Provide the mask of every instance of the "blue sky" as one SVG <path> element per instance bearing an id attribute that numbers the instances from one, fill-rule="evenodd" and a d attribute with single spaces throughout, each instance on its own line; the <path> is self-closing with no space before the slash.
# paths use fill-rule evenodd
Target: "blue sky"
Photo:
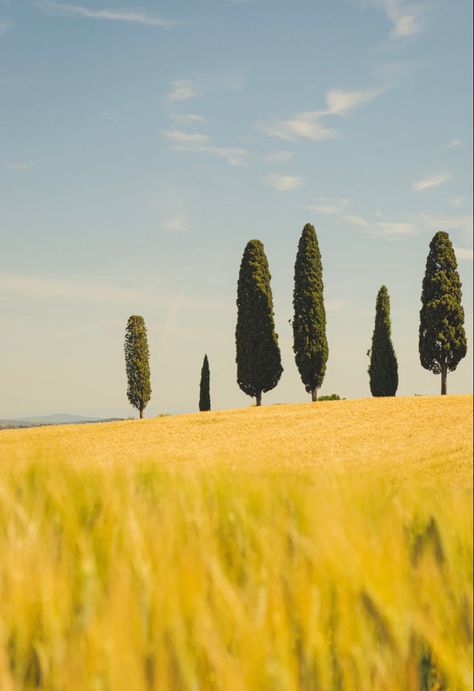
<path id="1" fill-rule="evenodd" d="M 430 239 L 439 228 L 448 231 L 456 248 L 463 287 L 469 353 L 447 381 L 450 393 L 472 391 L 472 144 L 471 3 L 467 0 L 408 2 L 401 0 L 226 0 L 117 2 L 109 0 L 0 0 L 0 198 L 1 208 L 0 299 L 2 383 L 0 387 L 0 417 L 59 412 L 101 415 L 129 415 L 122 345 L 128 315 L 143 314 L 149 330 L 153 395 L 147 413 L 190 411 L 197 408 L 200 366 L 206 351 L 210 358 L 212 403 L 215 408 L 238 407 L 252 402 L 237 388 L 234 345 L 236 281 L 244 246 L 251 237 L 263 240 L 269 261 L 284 370 L 279 387 L 264 397 L 264 403 L 308 400 L 293 360 L 290 328 L 293 270 L 299 234 L 308 220 L 316 226 L 323 260 L 330 356 L 322 392 L 357 398 L 369 395 L 367 368 L 377 290 L 386 283 L 391 297 L 393 339 L 399 362 L 399 395 L 439 392 L 439 378 L 420 368 L 417 347 L 421 285 Z"/>

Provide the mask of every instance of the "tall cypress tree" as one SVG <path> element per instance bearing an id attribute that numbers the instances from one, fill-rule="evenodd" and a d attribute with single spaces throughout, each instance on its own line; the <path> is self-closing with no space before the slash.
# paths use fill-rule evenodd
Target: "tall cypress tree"
<path id="1" fill-rule="evenodd" d="M 455 370 L 467 351 L 467 344 L 464 326 L 464 311 L 461 303 L 462 293 L 456 258 L 448 233 L 439 230 L 431 240 L 422 287 L 419 336 L 419 353 L 422 366 L 436 374 L 441 374 L 441 395 L 447 394 L 447 373 Z"/>
<path id="2" fill-rule="evenodd" d="M 143 412 L 151 396 L 150 374 L 149 361 L 149 351 L 147 337 L 147 332 L 144 320 L 142 316 L 132 315 L 128 320 L 126 328 L 125 339 L 125 353 L 126 369 L 128 384 L 127 393 L 128 399 L 132 406 L 138 409 L 140 418 L 143 418 Z"/>
<path id="3" fill-rule="evenodd" d="M 278 337 L 275 331 L 272 294 L 270 284 L 271 276 L 263 245 L 259 240 L 252 240 L 247 243 L 241 263 L 238 282 L 237 301 L 238 313 L 236 331 L 236 348 L 237 380 L 240 387 L 247 395 L 255 397 L 257 406 L 261 405 L 262 392 L 267 392 L 276 386 L 282 374 L 281 358 L 278 343 Z"/>
<path id="4" fill-rule="evenodd" d="M 378 293 L 376 303 L 375 325 L 372 338 L 372 346 L 370 352 L 370 365 L 368 370 L 370 377 L 370 388 L 372 395 L 376 397 L 387 396 L 395 396 L 398 386 L 398 365 L 391 338 L 390 299 L 386 286 L 382 286 Z"/>
<path id="5" fill-rule="evenodd" d="M 211 411 L 210 388 L 210 372 L 208 359 L 207 354 L 205 354 L 201 371 L 200 387 L 199 408 L 200 411 Z"/>
<path id="6" fill-rule="evenodd" d="M 323 290 L 322 265 L 317 236 L 314 227 L 308 223 L 304 226 L 299 242 L 294 273 L 294 284 L 293 305 L 294 309 L 293 328 L 295 360 L 303 383 L 307 392 L 311 393 L 313 402 L 317 400 L 317 391 L 321 386 L 324 378 L 328 356 L 328 346 L 326 334 L 326 321 Z"/>

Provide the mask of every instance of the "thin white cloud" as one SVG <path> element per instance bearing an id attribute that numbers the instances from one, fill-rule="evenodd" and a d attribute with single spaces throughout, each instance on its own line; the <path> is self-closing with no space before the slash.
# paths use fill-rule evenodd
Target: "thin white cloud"
<path id="1" fill-rule="evenodd" d="M 424 23 L 421 5 L 418 3 L 408 3 L 401 0 L 369 0 L 368 4 L 382 11 L 390 22 L 392 26 L 390 35 L 394 38 L 402 38 L 410 36 L 420 32 L 424 29 Z"/>
<path id="2" fill-rule="evenodd" d="M 334 89 L 330 91 L 326 94 L 327 111 L 321 114 L 328 115 L 334 114 L 343 115 L 357 107 L 372 100 L 381 93 L 381 89 L 365 90 L 355 90 L 351 91 Z"/>
<path id="3" fill-rule="evenodd" d="M 279 150 L 266 154 L 261 157 L 261 160 L 272 163 L 285 162 L 293 158 L 294 156 L 294 152 L 287 150 Z"/>
<path id="4" fill-rule="evenodd" d="M 341 299 L 332 299 L 325 301 L 325 312 L 338 312 L 343 311 L 345 307 L 349 304 L 347 300 Z"/>
<path id="5" fill-rule="evenodd" d="M 345 209 L 350 203 L 350 199 L 346 198 L 326 199 L 328 198 L 319 198 L 316 204 L 311 205 L 306 208 L 309 210 L 328 215 L 342 215 Z"/>
<path id="6" fill-rule="evenodd" d="M 197 114 L 191 113 L 186 114 L 176 113 L 170 113 L 171 119 L 178 124 L 183 126 L 190 125 L 203 122 L 204 120 L 203 116 Z"/>
<path id="7" fill-rule="evenodd" d="M 167 96 L 168 103 L 177 103 L 195 98 L 198 94 L 197 86 L 193 81 L 188 79 L 186 80 L 174 80 L 171 85 L 171 88 Z"/>
<path id="8" fill-rule="evenodd" d="M 417 181 L 413 181 L 412 186 L 413 191 L 422 191 L 440 186 L 442 184 L 452 178 L 451 174 L 446 173 L 444 174 L 434 174 L 422 179 Z"/>
<path id="9" fill-rule="evenodd" d="M 22 172 L 30 169 L 35 166 L 35 162 L 21 161 L 3 161 L 3 165 L 8 169 L 13 172 Z"/>
<path id="10" fill-rule="evenodd" d="M 187 225 L 182 215 L 178 214 L 179 215 L 175 215 L 167 217 L 164 222 L 164 228 L 168 234 L 179 234 L 187 230 Z"/>
<path id="11" fill-rule="evenodd" d="M 471 248 L 454 247 L 455 252 L 457 259 L 462 260 L 472 261 L 474 257 L 474 252 L 472 248 Z"/>
<path id="12" fill-rule="evenodd" d="M 461 232 L 469 241 L 472 237 L 473 229 L 473 215 L 454 216 L 438 215 L 433 215 L 425 213 L 418 214 L 417 221 L 427 232 L 434 232 L 437 230 L 442 229 L 449 232 Z"/>
<path id="13" fill-rule="evenodd" d="M 7 21 L 3 20 L 0 20 L 0 35 L 6 33 L 11 26 L 11 23 Z"/>
<path id="14" fill-rule="evenodd" d="M 293 142 L 300 138 L 305 138 L 314 141 L 320 141 L 336 139 L 339 137 L 338 133 L 322 124 L 320 121 L 322 113 L 317 111 L 309 111 L 296 114 L 288 120 L 284 120 L 266 123 L 262 123 L 259 127 L 265 134 L 285 140 Z"/>
<path id="15" fill-rule="evenodd" d="M 291 191 L 297 189 L 302 185 L 303 181 L 300 177 L 278 175 L 276 174 L 271 174 L 266 176 L 266 180 L 269 185 L 274 189 L 280 191 Z"/>
<path id="16" fill-rule="evenodd" d="M 87 18 L 109 21 L 134 23 L 149 26 L 166 28 L 176 25 L 176 21 L 138 10 L 128 9 L 93 9 L 80 5 L 55 2 L 52 0 L 38 0 L 35 4 L 41 10 L 48 13 L 74 17 Z"/>
<path id="17" fill-rule="evenodd" d="M 395 239 L 400 237 L 416 235 L 417 230 L 416 226 L 408 222 L 392 222 L 380 221 L 375 224 L 377 230 L 377 234 L 388 239 Z"/>
<path id="18" fill-rule="evenodd" d="M 180 130 L 168 130 L 164 132 L 165 137 L 174 143 L 176 147 L 182 150 L 188 150 L 207 146 L 209 142 L 209 138 L 206 134 L 184 132 Z"/>
<path id="19" fill-rule="evenodd" d="M 340 134 L 331 127 L 325 124 L 325 118 L 333 116 L 345 116 L 352 110 L 372 100 L 381 93 L 382 89 L 360 90 L 352 90 L 332 89 L 325 96 L 326 106 L 324 110 L 305 111 L 296 114 L 288 119 L 259 124 L 259 129 L 268 135 L 289 141 L 295 141 L 301 138 L 316 141 L 334 140 L 340 138 Z"/>
<path id="20" fill-rule="evenodd" d="M 458 148 L 462 146 L 464 142 L 463 141 L 462 139 L 453 139 L 449 142 L 448 147 L 449 148 Z"/>
<path id="21" fill-rule="evenodd" d="M 167 305 L 168 299 L 158 295 L 137 290 L 132 290 L 104 284 L 92 284 L 88 281 L 80 282 L 63 279 L 54 279 L 43 277 L 36 277 L 12 274 L 0 275 L 0 287 L 2 291 L 28 297 L 43 298 L 77 299 L 88 301 L 122 304 L 129 304 L 133 303 L 146 305 L 157 304 Z"/>
<path id="22" fill-rule="evenodd" d="M 464 205 L 465 197 L 463 196 L 459 196 L 455 198 L 450 200 L 449 199 L 449 203 L 456 208 L 460 208 Z"/>
<path id="23" fill-rule="evenodd" d="M 366 229 L 371 227 L 371 223 L 366 219 L 358 215 L 352 214 L 343 215 L 343 219 L 347 222 L 353 225 Z"/>
<path id="24" fill-rule="evenodd" d="M 191 133 L 179 130 L 168 130 L 163 133 L 166 138 L 172 142 L 174 149 L 182 151 L 192 151 L 206 153 L 213 155 L 220 159 L 226 160 L 230 165 L 237 166 L 243 165 L 248 155 L 248 151 L 243 148 L 215 146 L 207 135 L 199 133 Z"/>

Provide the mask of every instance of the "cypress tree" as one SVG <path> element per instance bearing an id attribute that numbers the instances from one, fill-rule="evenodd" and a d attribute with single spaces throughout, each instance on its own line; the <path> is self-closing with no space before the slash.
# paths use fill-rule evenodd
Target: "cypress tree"
<path id="1" fill-rule="evenodd" d="M 143 418 L 143 412 L 151 396 L 150 374 L 149 361 L 149 351 L 147 337 L 147 332 L 144 320 L 142 316 L 133 315 L 128 318 L 125 336 L 125 355 L 127 378 L 128 383 L 127 394 L 128 399 L 132 406 L 138 409 L 141 418 Z"/>
<path id="2" fill-rule="evenodd" d="M 372 395 L 376 397 L 385 396 L 395 396 L 398 386 L 398 365 L 391 338 L 390 299 L 386 286 L 382 286 L 378 293 L 376 303 L 375 325 L 372 338 L 372 346 L 369 352 L 370 358 L 370 365 L 368 370 L 370 377 L 370 388 Z"/>
<path id="3" fill-rule="evenodd" d="M 293 328 L 295 360 L 303 383 L 307 392 L 311 393 L 313 402 L 317 400 L 317 392 L 323 383 L 328 355 L 328 346 L 326 334 L 326 321 L 323 290 L 322 265 L 317 236 L 314 227 L 308 222 L 303 229 L 299 243 L 294 272 L 294 286 L 293 303 L 294 311 Z"/>
<path id="4" fill-rule="evenodd" d="M 210 372 L 208 359 L 207 354 L 204 357 L 203 363 L 201 371 L 200 387 L 199 408 L 200 411 L 211 411 L 210 390 Z"/>
<path id="5" fill-rule="evenodd" d="M 276 386 L 283 372 L 277 334 L 275 332 L 272 294 L 270 284 L 271 276 L 263 245 L 259 240 L 252 240 L 247 243 L 241 263 L 238 282 L 237 299 L 238 313 L 236 331 L 236 348 L 237 380 L 241 389 L 248 395 L 256 398 L 256 405 L 261 406 L 262 392 L 267 392 Z"/>
<path id="6" fill-rule="evenodd" d="M 467 351 L 467 344 L 464 326 L 464 311 L 461 303 L 462 293 L 456 258 L 448 233 L 439 230 L 431 240 L 422 287 L 419 336 L 419 353 L 422 366 L 436 374 L 441 374 L 441 395 L 447 394 L 447 373 L 455 370 Z"/>

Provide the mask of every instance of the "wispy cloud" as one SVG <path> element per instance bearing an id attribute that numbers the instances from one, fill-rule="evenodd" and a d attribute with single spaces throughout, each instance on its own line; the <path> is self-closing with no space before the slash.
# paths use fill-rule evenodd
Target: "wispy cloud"
<path id="1" fill-rule="evenodd" d="M 473 248 L 454 247 L 457 259 L 462 260 L 472 261 L 474 257 L 474 253 Z"/>
<path id="2" fill-rule="evenodd" d="M 325 308 L 326 312 L 340 312 L 344 310 L 350 302 L 344 299 L 337 298 L 335 299 L 330 299 L 325 302 Z"/>
<path id="3" fill-rule="evenodd" d="M 413 191 L 422 191 L 440 186 L 442 184 L 452 178 L 452 174 L 445 173 L 443 174 L 433 174 L 425 178 L 421 179 L 417 181 L 413 181 L 412 186 Z"/>
<path id="4" fill-rule="evenodd" d="M 266 180 L 269 185 L 274 189 L 280 191 L 291 191 L 299 188 L 303 184 L 303 180 L 299 177 L 278 175 L 276 174 L 271 174 L 266 176 Z"/>
<path id="5" fill-rule="evenodd" d="M 0 35 L 6 33 L 11 26 L 11 23 L 7 21 L 3 20 L 0 19 Z"/>
<path id="6" fill-rule="evenodd" d="M 325 109 L 297 113 L 288 119 L 259 124 L 259 129 L 268 135 L 289 141 L 295 141 L 301 138 L 316 141 L 333 140 L 339 138 L 340 134 L 330 126 L 325 123 L 325 118 L 332 116 L 343 116 L 359 106 L 372 100 L 381 93 L 381 89 L 359 90 L 352 90 L 332 89 L 325 96 L 326 105 Z"/>
<path id="7" fill-rule="evenodd" d="M 314 141 L 320 141 L 336 139 L 340 136 L 332 129 L 327 127 L 320 122 L 321 113 L 317 111 L 309 111 L 296 114 L 287 120 L 283 120 L 266 123 L 262 123 L 259 127 L 265 134 L 285 140 L 293 142 L 300 138 L 305 138 Z"/>
<path id="8" fill-rule="evenodd" d="M 344 198 L 328 199 L 323 197 L 318 199 L 316 204 L 311 205 L 306 208 L 309 210 L 328 215 L 342 215 L 347 207 L 350 203 L 350 199 Z"/>
<path id="9" fill-rule="evenodd" d="M 343 217 L 345 221 L 353 225 L 366 229 L 370 228 L 371 224 L 367 219 L 361 216 L 353 214 L 345 214 Z"/>
<path id="10" fill-rule="evenodd" d="M 176 21 L 138 10 L 130 9 L 93 9 L 81 5 L 58 2 L 51 0 L 38 0 L 34 3 L 38 8 L 45 12 L 53 14 L 58 14 L 66 16 L 96 19 L 109 21 L 135 23 L 149 26 L 166 28 L 177 25 Z"/>
<path id="11" fill-rule="evenodd" d="M 173 121 L 180 125 L 186 126 L 187 125 L 191 125 L 203 122 L 204 120 L 203 116 L 192 113 L 185 114 L 177 113 L 170 113 L 170 116 Z"/>
<path id="12" fill-rule="evenodd" d="M 334 114 L 341 115 L 345 114 L 357 107 L 372 100 L 381 93 L 381 89 L 359 90 L 348 91 L 346 90 L 335 89 L 328 92 L 326 95 L 327 110 L 322 112 L 321 115 L 330 115 Z"/>
<path id="13" fill-rule="evenodd" d="M 449 148 L 458 148 L 462 146 L 464 142 L 463 141 L 462 139 L 453 139 L 449 142 L 448 147 Z"/>
<path id="14" fill-rule="evenodd" d="M 431 232 L 441 229 L 450 232 L 461 232 L 467 239 L 471 240 L 473 231 L 473 216 L 471 215 L 452 216 L 448 215 L 435 215 L 424 213 L 420 213 L 417 218 L 419 223 L 424 230 Z"/>
<path id="15" fill-rule="evenodd" d="M 417 228 L 413 223 L 405 222 L 392 222 L 380 221 L 375 223 L 376 234 L 388 239 L 397 239 L 401 237 L 415 235 L 417 232 Z"/>
<path id="16" fill-rule="evenodd" d="M 403 222 L 385 220 L 380 212 L 376 215 L 376 219 L 369 219 L 363 216 L 352 213 L 349 209 L 351 201 L 349 198 L 343 197 L 333 199 L 321 198 L 313 205 L 306 207 L 309 210 L 314 212 L 338 217 L 342 223 L 356 226 L 366 233 L 389 240 L 393 240 L 405 236 L 414 235 L 417 231 L 417 225 L 411 222 L 401 221 Z"/>
<path id="17" fill-rule="evenodd" d="M 171 88 L 167 96 L 168 103 L 175 103 L 192 99 L 198 95 L 197 85 L 191 80 L 187 79 L 181 79 L 179 80 L 174 80 L 171 85 Z"/>
<path id="18" fill-rule="evenodd" d="M 460 208 L 464 205 L 465 197 L 463 196 L 459 196 L 450 200 L 449 199 L 450 204 L 456 208 Z"/>
<path id="19" fill-rule="evenodd" d="M 390 35 L 394 38 L 402 38 L 410 36 L 420 32 L 424 29 L 424 23 L 421 5 L 418 3 L 408 3 L 401 0 L 369 0 L 368 4 L 382 11 L 390 22 L 392 26 Z"/>
<path id="20" fill-rule="evenodd" d="M 3 165 L 9 170 L 13 172 L 22 172 L 30 169 L 34 167 L 36 163 L 29 161 L 2 161 Z"/>
<path id="21" fill-rule="evenodd" d="M 287 150 L 278 150 L 261 156 L 261 160 L 266 162 L 273 163 L 286 162 L 294 157 L 294 152 Z"/>
<path id="22" fill-rule="evenodd" d="M 148 293 L 143 291 L 124 288 L 103 284 L 92 284 L 88 281 L 79 282 L 73 280 L 28 276 L 13 274 L 0 275 L 0 287 L 2 291 L 32 298 L 47 298 L 76 299 L 88 301 L 123 304 L 164 305 L 168 304 L 169 299 L 152 292 Z"/>
<path id="23" fill-rule="evenodd" d="M 181 151 L 192 151 L 205 153 L 213 155 L 220 159 L 226 160 L 230 164 L 234 166 L 243 165 L 248 154 L 248 150 L 242 148 L 217 146 L 212 143 L 208 135 L 197 133 L 191 133 L 179 130 L 168 130 L 163 133 L 166 138 L 171 141 L 175 149 Z"/>
<path id="24" fill-rule="evenodd" d="M 170 234 L 179 234 L 187 230 L 187 226 L 186 222 L 184 218 L 181 214 L 166 217 L 163 225 L 166 232 Z"/>

